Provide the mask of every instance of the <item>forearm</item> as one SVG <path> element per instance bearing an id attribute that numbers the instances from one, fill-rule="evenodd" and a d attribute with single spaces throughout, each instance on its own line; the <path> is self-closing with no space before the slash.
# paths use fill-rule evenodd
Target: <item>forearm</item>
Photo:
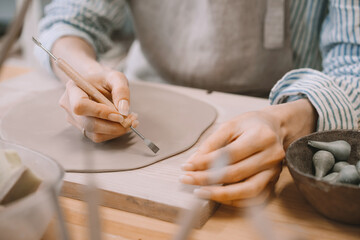
<path id="1" fill-rule="evenodd" d="M 292 102 L 271 106 L 263 110 L 273 116 L 279 124 L 282 135 L 283 140 L 283 144 L 286 149 L 292 142 L 301 137 L 310 134 L 316 130 L 316 125 L 318 116 L 315 109 L 308 99 L 302 99 Z"/>
<path id="2" fill-rule="evenodd" d="M 78 37 L 72 36 L 67 36 L 58 39 L 54 44 L 52 50 L 55 56 L 59 57 L 63 59 L 67 62 L 77 71 L 82 75 L 90 74 L 102 71 L 102 67 L 96 60 L 96 55 L 94 49 L 84 40 Z M 59 78 L 65 83 L 70 79 L 52 60 L 52 67 L 55 74 Z"/>
<path id="3" fill-rule="evenodd" d="M 110 35 L 115 31 L 122 31 L 127 18 L 126 9 L 126 0 L 110 1 L 103 1 L 99 0 L 89 1 L 63 0 L 54 0 L 44 8 L 44 16 L 39 23 L 39 33 L 38 38 L 46 48 L 54 50 L 54 44 L 62 38 L 67 39 L 77 37 L 89 44 L 95 50 L 96 54 L 101 54 L 107 51 L 114 45 Z M 49 58 L 45 52 L 38 48 L 35 48 L 35 53 L 41 64 L 45 67 L 48 72 L 53 72 L 53 69 L 59 77 L 66 80 L 56 68 L 52 68 Z M 65 58 L 67 54 L 74 55 L 73 52 L 81 49 L 78 44 L 66 44 L 66 50 L 58 52 L 59 56 Z M 76 58 L 78 64 L 82 62 Z M 91 69 L 92 64 L 87 68 Z M 90 55 L 85 55 L 86 59 Z M 94 59 L 94 53 L 91 57 Z M 69 61 L 72 59 L 65 59 Z"/>

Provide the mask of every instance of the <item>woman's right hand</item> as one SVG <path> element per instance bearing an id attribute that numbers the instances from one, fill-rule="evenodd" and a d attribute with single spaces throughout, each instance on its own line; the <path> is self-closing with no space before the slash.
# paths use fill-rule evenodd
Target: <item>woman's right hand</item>
<path id="1" fill-rule="evenodd" d="M 68 122 L 76 127 L 85 134 L 88 138 L 97 143 L 109 140 L 121 136 L 129 131 L 130 126 L 136 127 L 139 123 L 137 119 L 137 114 L 133 113 L 129 114 L 130 102 L 130 93 L 128 85 L 128 81 L 124 74 L 123 74 L 103 66 L 103 70 L 95 74 L 84 76 L 86 80 L 90 82 L 95 87 L 114 104 L 118 111 L 116 111 L 104 104 L 91 100 L 91 98 L 71 80 L 68 80 L 66 84 L 66 89 L 59 102 L 60 106 L 66 110 Z"/>
<path id="2" fill-rule="evenodd" d="M 129 114 L 129 106 L 130 93 L 128 85 L 128 81 L 124 74 L 109 68 L 99 63 L 96 59 L 96 55 L 92 46 L 82 38 L 74 36 L 65 36 L 56 40 L 51 50 L 57 56 L 62 58 L 68 63 L 105 96 L 114 103 L 117 111 L 105 105 L 94 101 L 83 91 L 52 61 L 52 67 L 54 72 L 66 85 L 66 89 L 59 102 L 61 107 L 65 109 L 67 113 L 67 120 L 81 131 L 90 139 L 95 142 L 101 142 L 115 138 L 128 132 L 130 126 L 136 127 L 140 123 L 136 120 L 137 115 L 133 113 Z"/>

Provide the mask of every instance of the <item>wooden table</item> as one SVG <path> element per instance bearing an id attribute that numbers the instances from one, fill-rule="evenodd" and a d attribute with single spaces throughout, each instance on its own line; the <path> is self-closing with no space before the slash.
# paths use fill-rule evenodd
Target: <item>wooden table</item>
<path id="1" fill-rule="evenodd" d="M 273 231 L 279 239 L 360 239 L 360 227 L 342 224 L 328 219 L 317 213 L 306 201 L 297 189 L 286 167 L 284 167 L 279 180 L 276 186 L 274 197 L 264 208 L 261 216 L 269 221 Z M 101 207 L 102 230 L 104 239 L 134 239 L 138 240 L 153 239 L 170 239 L 173 234 L 177 229 L 177 225 L 166 222 L 130 213 L 105 207 Z M 221 206 L 210 220 L 206 223 L 202 229 L 193 231 L 191 239 L 264 239 L 254 226 L 252 218 L 247 215 L 248 211 L 243 209 L 238 209 L 226 206 Z M 81 240 L 90 239 L 87 235 L 86 222 L 86 205 L 80 201 L 64 197 L 60 197 L 60 202 L 65 214 L 66 221 L 72 239 Z M 11 77 L 19 75 L 29 71 L 29 69 L 18 68 L 15 66 L 6 66 L 0 77 L 0 81 L 11 81 Z M 56 238 L 54 223 L 51 223 L 42 240 L 51 240 Z"/>

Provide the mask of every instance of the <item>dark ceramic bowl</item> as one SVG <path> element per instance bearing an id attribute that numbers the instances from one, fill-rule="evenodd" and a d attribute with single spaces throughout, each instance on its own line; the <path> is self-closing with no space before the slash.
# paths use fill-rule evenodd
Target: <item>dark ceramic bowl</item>
<path id="1" fill-rule="evenodd" d="M 286 153 L 286 161 L 290 172 L 298 189 L 312 206 L 319 212 L 328 218 L 346 223 L 355 224 L 360 224 L 360 188 L 358 185 L 332 184 L 321 180 L 317 180 L 314 176 L 314 172 L 315 172 L 312 161 L 312 156 L 317 150 L 307 145 L 308 140 L 328 141 L 345 140 L 351 145 L 351 153 L 348 162 L 354 165 L 360 158 L 360 131 L 337 130 L 335 131 L 327 131 L 314 133 L 299 139 L 290 145 Z"/>

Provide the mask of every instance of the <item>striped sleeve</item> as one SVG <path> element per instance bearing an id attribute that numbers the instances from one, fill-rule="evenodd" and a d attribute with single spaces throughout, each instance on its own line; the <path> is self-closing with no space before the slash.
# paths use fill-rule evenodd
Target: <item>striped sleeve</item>
<path id="1" fill-rule="evenodd" d="M 61 37 L 66 36 L 77 36 L 88 42 L 94 49 L 97 54 L 99 54 L 107 51 L 113 44 L 110 37 L 112 32 L 121 30 L 125 22 L 125 0 L 89 0 L 85 1 L 71 0 L 53 0 L 45 9 L 45 15 L 41 20 L 39 24 L 39 37 L 46 48 L 51 49 L 55 41 Z M 34 49 L 36 55 L 40 62 L 47 70 L 51 72 L 51 70 L 49 58 L 46 53 L 38 48 Z"/>
<path id="2" fill-rule="evenodd" d="M 302 94 L 306 96 L 318 112 L 318 120 L 317 131 L 339 129 L 358 129 L 360 126 L 360 19 L 360 0 L 330 0 L 328 4 L 325 17 L 322 21 L 319 38 L 319 47 L 321 51 L 323 71 L 307 68 L 301 68 L 287 73 L 273 88 L 270 95 L 270 100 L 272 104 L 277 104 L 286 102 L 288 97 Z M 300 35 L 293 42 L 302 42 L 312 38 L 308 35 L 316 35 L 316 23 L 309 21 L 306 23 L 302 22 L 303 27 L 309 30 Z M 303 53 L 303 59 L 310 61 L 315 57 L 314 50 Z M 301 48 L 294 46 L 299 53 L 302 50 L 309 50 L 311 43 L 309 43 Z M 327 3 L 327 1 L 310 1 L 317 2 Z"/>

